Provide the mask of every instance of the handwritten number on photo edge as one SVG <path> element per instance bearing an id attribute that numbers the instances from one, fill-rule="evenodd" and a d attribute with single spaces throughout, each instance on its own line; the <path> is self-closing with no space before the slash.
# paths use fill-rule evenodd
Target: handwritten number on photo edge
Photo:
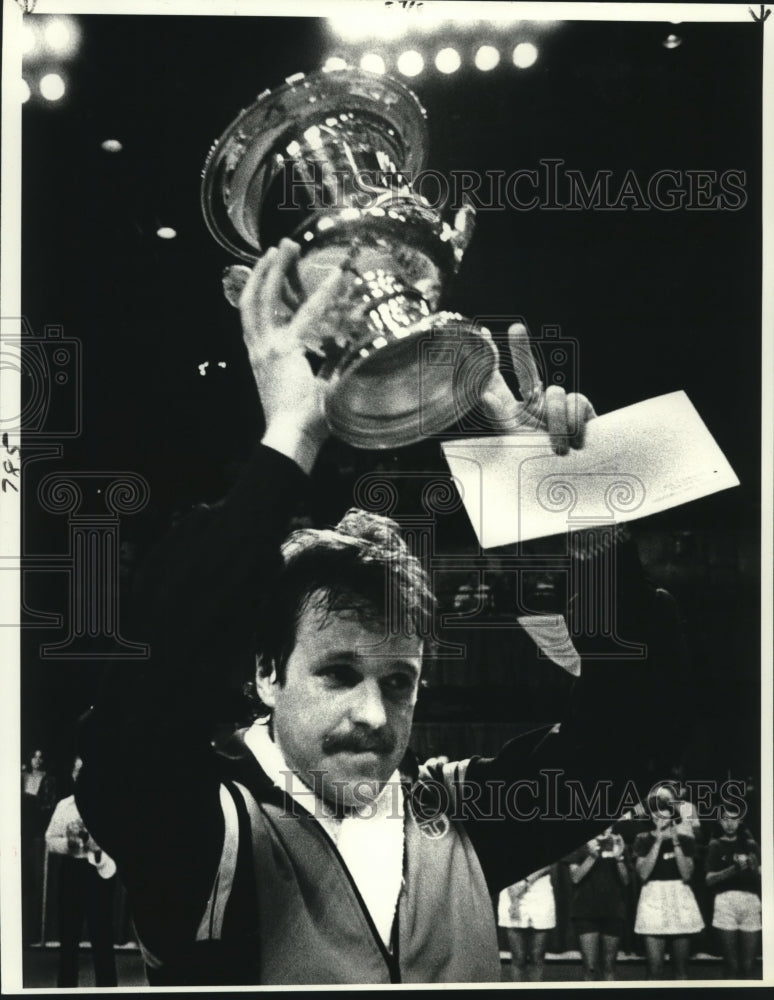
<path id="1" fill-rule="evenodd" d="M 9 455 L 16 455 L 19 451 L 18 447 L 10 445 L 8 438 L 8 432 L 4 432 L 2 435 L 2 444 L 6 450 Z"/>

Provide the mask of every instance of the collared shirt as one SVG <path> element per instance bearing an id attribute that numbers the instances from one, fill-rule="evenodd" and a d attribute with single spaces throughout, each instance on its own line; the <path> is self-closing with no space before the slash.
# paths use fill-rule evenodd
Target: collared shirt
<path id="1" fill-rule="evenodd" d="M 245 735 L 245 742 L 268 777 L 298 804 L 316 817 L 335 844 L 354 881 L 385 944 L 389 945 L 403 878 L 404 838 L 404 798 L 399 772 L 395 771 L 376 799 L 359 810 L 343 818 L 335 816 L 331 807 L 316 795 L 287 764 L 281 751 L 271 737 L 266 722 L 255 722 Z"/>

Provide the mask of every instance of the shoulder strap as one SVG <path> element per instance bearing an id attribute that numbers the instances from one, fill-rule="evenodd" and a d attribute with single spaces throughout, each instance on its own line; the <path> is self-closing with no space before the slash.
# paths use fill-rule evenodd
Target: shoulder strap
<path id="1" fill-rule="evenodd" d="M 220 861 L 207 904 L 196 934 L 196 941 L 221 939 L 225 910 L 234 884 L 239 844 L 239 822 L 237 810 L 232 791 L 225 783 L 220 784 L 220 803 L 224 821 L 224 838 Z"/>

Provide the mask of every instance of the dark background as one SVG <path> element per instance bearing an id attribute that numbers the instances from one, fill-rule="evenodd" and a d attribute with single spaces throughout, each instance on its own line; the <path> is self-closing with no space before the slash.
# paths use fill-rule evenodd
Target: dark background
<path id="1" fill-rule="evenodd" d="M 755 774 L 759 755 L 760 291 L 761 29 L 753 21 L 744 24 L 566 23 L 539 40 L 540 60 L 528 70 L 517 71 L 507 58 L 489 74 L 466 67 L 447 77 L 431 68 L 409 82 L 429 113 L 430 166 L 441 171 L 537 169 L 540 158 L 559 158 L 591 179 L 597 170 L 610 170 L 618 182 L 632 168 L 643 185 L 657 169 L 745 171 L 747 204 L 739 211 L 484 211 L 447 305 L 468 315 L 523 316 L 533 334 L 553 323 L 578 344 L 577 384 L 601 413 L 665 392 L 684 388 L 738 475 L 741 486 L 633 525 L 649 573 L 679 601 L 694 662 L 694 685 L 685 705 L 696 777 Z M 34 492 L 41 477 L 51 471 L 130 471 L 146 477 L 152 497 L 143 513 L 122 519 L 121 536 L 142 552 L 174 517 L 198 500 L 221 496 L 261 432 L 261 412 L 243 352 L 237 315 L 222 297 L 219 275 L 230 259 L 208 234 L 199 209 L 200 171 L 211 143 L 243 106 L 293 72 L 312 72 L 337 51 L 316 19 L 82 16 L 82 47 L 70 67 L 67 97 L 56 104 L 30 101 L 23 110 L 23 310 L 37 336 L 51 323 L 81 342 L 84 430 L 65 442 L 61 458 L 30 463 L 26 472 L 25 555 L 67 554 L 67 518 L 42 513 Z M 59 767 L 72 748 L 73 720 L 91 703 L 100 662 L 42 661 L 39 646 L 63 638 L 62 630 L 34 627 L 29 612 L 63 613 L 67 603 L 63 574 L 50 570 L 25 577 L 26 621 L 22 673 L 23 750 L 42 744 Z M 437 441 L 390 453 L 363 453 L 332 442 L 320 462 L 317 517 L 326 521 L 351 504 L 355 475 L 370 469 L 443 471 Z M 475 539 L 463 513 L 438 518 L 439 550 L 475 552 Z M 459 725 L 499 720 L 479 703 L 479 717 L 454 715 Z M 123 152 L 111 156 L 100 147 L 109 137 L 121 140 Z M 160 224 L 175 227 L 178 238 L 164 242 L 155 235 Z M 670 51 L 661 42 L 673 30 L 683 41 Z M 205 378 L 196 366 L 210 360 Z"/>

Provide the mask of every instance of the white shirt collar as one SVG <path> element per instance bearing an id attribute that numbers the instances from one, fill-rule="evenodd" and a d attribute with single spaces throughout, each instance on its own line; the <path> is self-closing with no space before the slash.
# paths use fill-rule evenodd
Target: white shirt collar
<path id="1" fill-rule="evenodd" d="M 268 777 L 307 811 L 316 817 L 333 841 L 357 886 L 384 943 L 388 946 L 403 879 L 404 829 L 404 796 L 400 775 L 397 769 L 374 801 L 342 819 L 334 816 L 332 808 L 315 794 L 288 765 L 280 749 L 271 737 L 266 721 L 257 721 L 245 733 L 245 742 Z"/>

